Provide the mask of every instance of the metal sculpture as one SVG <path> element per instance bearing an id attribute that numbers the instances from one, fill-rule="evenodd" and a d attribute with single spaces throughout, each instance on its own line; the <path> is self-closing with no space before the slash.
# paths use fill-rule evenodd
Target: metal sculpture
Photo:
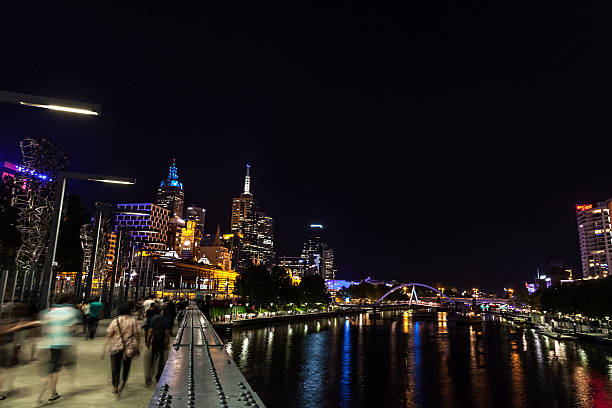
<path id="1" fill-rule="evenodd" d="M 89 263 L 89 267 L 86 275 L 84 288 L 83 292 L 86 298 L 92 297 L 92 286 L 94 279 L 98 284 L 98 294 L 101 295 L 101 282 L 106 282 L 109 271 L 109 266 L 107 262 L 107 254 L 110 248 L 110 239 L 112 231 L 114 206 L 108 203 L 97 202 L 96 209 L 92 226 L 92 248 L 91 253 L 92 258 Z"/>
<path id="2" fill-rule="evenodd" d="M 80 232 L 80 237 L 81 247 L 83 251 L 83 260 L 81 269 L 76 275 L 75 288 L 74 286 L 75 294 L 75 299 L 81 300 L 83 276 L 89 271 L 92 257 L 93 243 L 93 229 L 91 223 L 82 225 Z"/>
<path id="3" fill-rule="evenodd" d="M 13 199 L 13 205 L 18 211 L 18 219 L 17 228 L 20 232 L 22 237 L 22 244 L 16 255 L 16 271 L 12 281 L 12 290 L 13 300 L 17 289 L 21 301 L 35 298 L 40 279 L 40 262 L 45 256 L 48 243 L 50 223 L 54 208 L 55 182 L 58 172 L 68 167 L 68 160 L 66 154 L 51 142 L 45 139 L 24 138 L 20 143 L 22 162 L 17 168 L 17 173 L 15 177 L 15 191 Z"/>
<path id="4" fill-rule="evenodd" d="M 105 293 L 103 297 L 106 301 L 105 304 L 108 305 L 108 311 L 113 310 L 115 299 L 115 288 L 125 270 L 129 266 L 131 243 L 131 237 L 130 228 L 125 226 L 121 226 L 117 228 L 116 244 L 115 249 L 114 269 L 107 275 L 107 279 L 105 281 Z"/>

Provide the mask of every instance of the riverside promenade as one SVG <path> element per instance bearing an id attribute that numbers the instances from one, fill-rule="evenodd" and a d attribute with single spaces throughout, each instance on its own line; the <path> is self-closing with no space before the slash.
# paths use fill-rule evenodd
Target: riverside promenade
<path id="1" fill-rule="evenodd" d="M 144 407 L 148 405 L 155 390 L 154 386 L 145 387 L 143 362 L 149 349 L 144 349 L 142 354 L 132 362 L 129 379 L 125 388 L 119 396 L 112 394 L 110 363 L 108 352 L 102 360 L 101 354 L 105 339 L 105 335 L 110 319 L 100 320 L 96 337 L 92 340 L 85 340 L 84 335 L 78 334 L 74 339 L 77 355 L 77 360 L 75 369 L 63 368 L 59 375 L 57 389 L 62 398 L 51 402 L 47 401 L 49 394 L 45 395 L 42 404 L 38 405 L 34 402 L 42 386 L 41 380 L 48 371 L 48 349 L 38 349 L 35 361 L 24 363 L 10 369 L 9 375 L 3 387 L 3 391 L 8 391 L 8 398 L 0 402 L 0 408 L 5 407 L 17 408 L 26 407 L 68 407 L 72 408 L 97 407 Z M 25 344 L 26 350 L 21 350 L 20 361 L 29 361 L 29 344 Z"/>
<path id="2" fill-rule="evenodd" d="M 365 308 L 352 308 L 348 309 L 340 309 L 332 311 L 321 311 L 304 313 L 284 314 L 279 314 L 272 316 L 261 316 L 244 317 L 240 316 L 234 317 L 230 321 L 229 317 L 219 321 L 211 322 L 212 326 L 221 331 L 228 330 L 232 327 L 240 327 L 254 325 L 263 325 L 314 319 L 319 319 L 333 317 L 350 315 L 363 313 L 369 310 Z"/>

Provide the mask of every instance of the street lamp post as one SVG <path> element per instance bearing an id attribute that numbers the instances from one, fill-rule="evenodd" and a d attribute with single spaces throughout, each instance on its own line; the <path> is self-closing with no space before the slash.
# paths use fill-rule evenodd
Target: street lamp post
<path id="1" fill-rule="evenodd" d="M 67 179 L 76 179 L 118 184 L 123 184 L 132 185 L 136 183 L 135 179 L 83 173 L 66 172 L 59 171 L 55 195 L 54 211 L 53 215 L 47 254 L 44 265 L 41 285 L 40 289 L 39 306 L 41 310 L 48 307 L 51 285 L 53 278 L 53 265 L 55 261 L 56 252 L 59 233 L 61 215 L 63 211 L 64 197 Z"/>

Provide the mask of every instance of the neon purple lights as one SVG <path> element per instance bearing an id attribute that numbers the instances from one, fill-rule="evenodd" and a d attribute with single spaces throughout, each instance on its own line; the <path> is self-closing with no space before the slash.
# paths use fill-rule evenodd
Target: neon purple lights
<path id="1" fill-rule="evenodd" d="M 49 181 L 53 181 L 52 178 L 47 175 L 25 167 L 17 165 L 16 167 L 17 171 L 17 172 L 29 174 L 42 180 Z"/>

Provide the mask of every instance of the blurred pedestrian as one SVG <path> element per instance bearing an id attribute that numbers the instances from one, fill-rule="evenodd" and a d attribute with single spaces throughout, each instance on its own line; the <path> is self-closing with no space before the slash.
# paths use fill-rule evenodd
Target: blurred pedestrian
<path id="1" fill-rule="evenodd" d="M 173 300 L 166 298 L 165 299 L 162 308 L 168 311 L 166 311 L 166 316 L 171 319 L 173 325 L 176 318 L 176 306 Z"/>
<path id="2" fill-rule="evenodd" d="M 146 313 L 153 304 L 155 304 L 155 301 L 153 296 L 152 295 L 148 295 L 146 299 L 143 303 L 143 312 L 145 317 L 146 317 Z"/>
<path id="3" fill-rule="evenodd" d="M 144 365 L 145 386 L 151 386 L 152 373 L 154 365 L 153 361 L 154 359 L 150 345 L 151 345 L 150 330 L 152 321 L 161 313 L 161 309 L 158 305 L 154 303 L 149 308 L 146 313 L 146 318 L 145 323 L 143 327 L 145 335 L 145 343 L 147 346 L 144 350 Z"/>
<path id="4" fill-rule="evenodd" d="M 102 359 L 107 348 L 110 352 L 113 393 L 117 394 L 122 391 L 125 387 L 129 374 L 132 358 L 136 357 L 139 353 L 140 332 L 136 320 L 130 315 L 131 307 L 131 303 L 123 303 L 118 308 L 119 316 L 112 320 L 107 330 L 107 339 L 102 351 Z M 122 379 L 121 387 L 119 387 L 120 375 Z M 123 366 L 123 372 L 121 372 Z"/>
<path id="5" fill-rule="evenodd" d="M 82 333 L 88 332 L 88 320 L 90 312 L 90 304 L 89 300 L 84 300 L 84 301 L 80 303 L 78 307 L 82 314 L 83 322 L 83 328 Z M 86 339 L 89 337 L 87 336 L 84 338 Z"/>
<path id="6" fill-rule="evenodd" d="M 179 325 L 183 318 L 186 308 L 187 310 L 188 302 L 184 298 L 180 298 L 178 302 L 176 307 L 178 318 L 177 322 Z"/>
<path id="7" fill-rule="evenodd" d="M 69 303 L 70 299 L 68 295 L 62 295 L 59 300 L 58 304 L 54 304 L 51 308 L 41 312 L 40 317 L 43 327 L 43 339 L 38 346 L 49 350 L 49 361 L 46 372 L 46 376 L 43 380 L 43 386 L 36 400 L 37 403 L 41 403 L 43 396 L 48 389 L 50 393 L 49 401 L 53 401 L 58 399 L 62 396 L 57 392 L 57 384 L 59 373 L 63 366 L 75 363 L 74 359 L 73 340 L 74 327 L 80 319 L 80 313 L 73 305 Z"/>
<path id="8" fill-rule="evenodd" d="M 142 320 L 144 317 L 144 299 L 145 298 L 141 297 L 139 298 L 138 299 L 136 305 L 135 305 L 137 313 L 137 318 L 138 320 Z"/>
<path id="9" fill-rule="evenodd" d="M 89 336 L 90 339 L 93 339 L 95 335 L 100 317 L 100 314 L 104 307 L 103 303 L 100 301 L 100 297 L 96 297 L 93 302 L 89 304 L 89 316 L 88 320 Z"/>

